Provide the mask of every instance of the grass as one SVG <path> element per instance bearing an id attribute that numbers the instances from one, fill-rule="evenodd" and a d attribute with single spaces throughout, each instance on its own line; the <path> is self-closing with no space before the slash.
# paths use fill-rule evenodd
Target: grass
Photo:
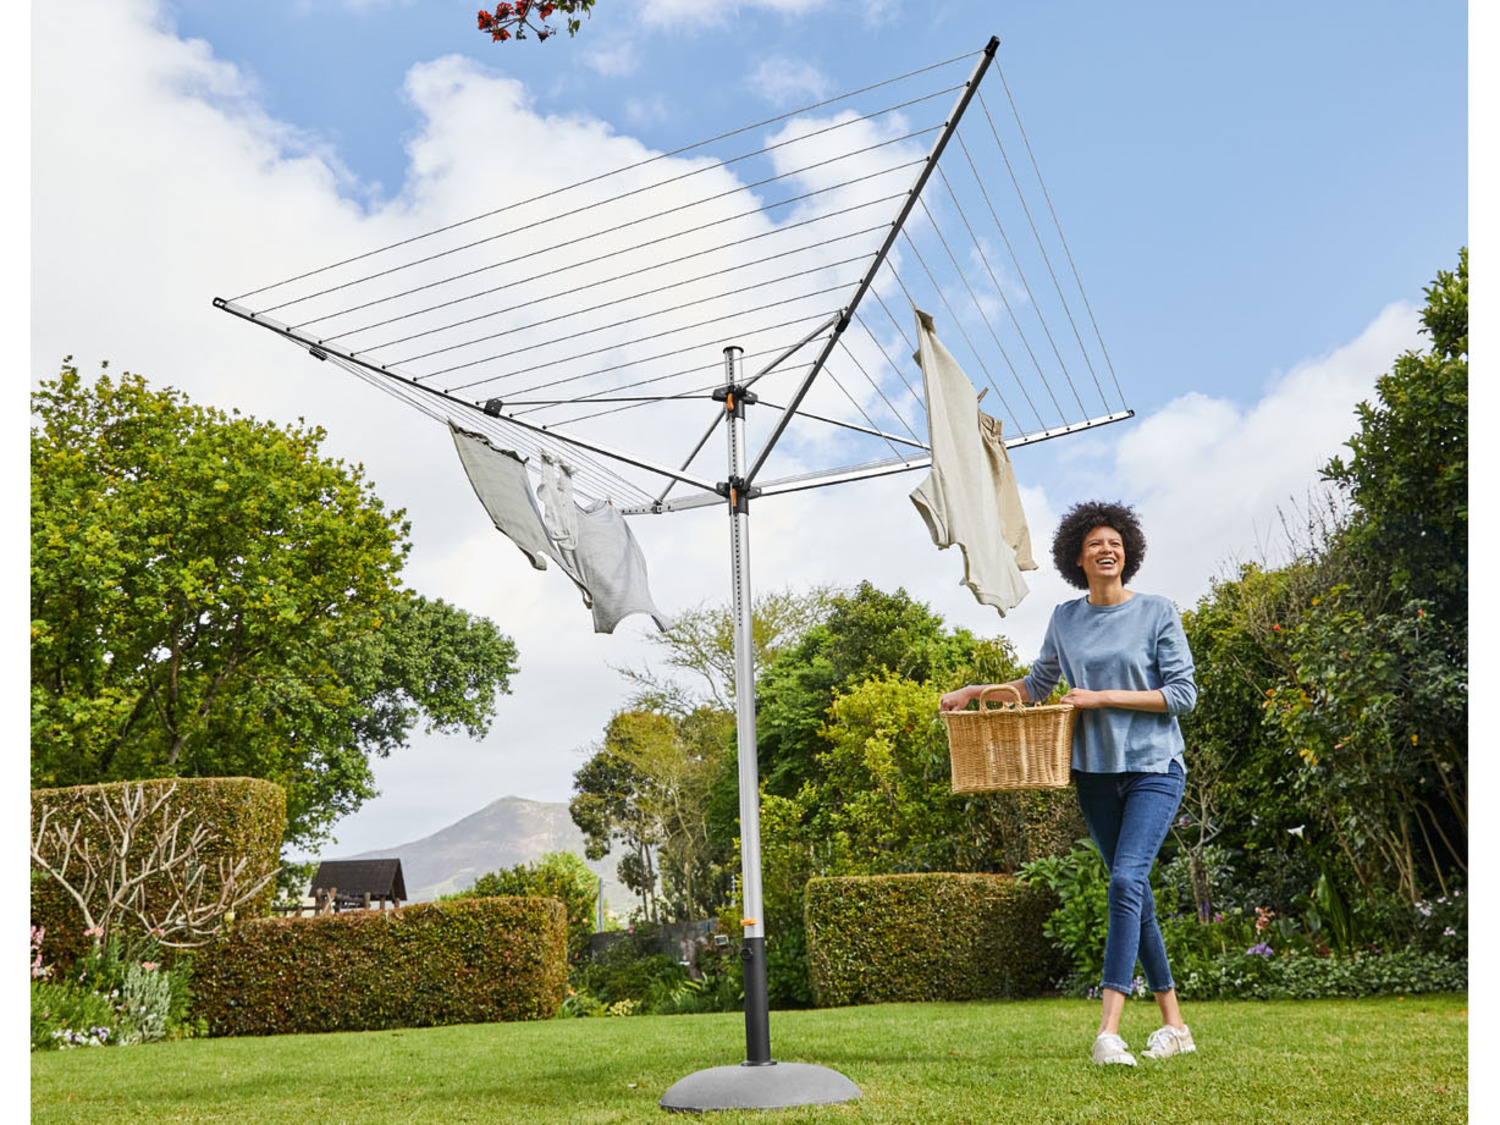
<path id="1" fill-rule="evenodd" d="M 1463 1122 L 1467 1120 L 1467 997 L 1447 994 L 1345 1001 L 1204 1003 L 1187 1011 L 1199 1052 L 1134 1068 L 1093 1068 L 1086 1058 L 1097 1020 L 1097 1004 L 1067 1000 L 886 1005 L 772 1014 L 772 1047 L 776 1058 L 830 1065 L 858 1083 L 864 1097 L 846 1105 L 712 1115 L 715 1125 L 748 1121 L 1011 1125 L 1178 1122 L 1271 1125 L 1350 1123 Z M 478 1025 L 390 1032 L 205 1040 L 32 1055 L 32 1123 L 159 1122 L 273 1125 L 385 1125 L 389 1123 L 575 1125 L 667 1120 L 656 1101 L 671 1083 L 697 1069 L 739 1061 L 744 1054 L 743 1020 L 736 1014 Z M 1154 1025 L 1154 1007 L 1128 1004 L 1121 1031 L 1138 1050 Z"/>

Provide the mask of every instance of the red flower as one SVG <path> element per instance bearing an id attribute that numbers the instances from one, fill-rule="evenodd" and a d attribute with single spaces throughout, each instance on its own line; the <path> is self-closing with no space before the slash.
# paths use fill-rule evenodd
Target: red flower
<path id="1" fill-rule="evenodd" d="M 1278 623 L 1272 626 L 1273 630 L 1278 632 L 1281 630 L 1281 626 Z"/>
<path id="2" fill-rule="evenodd" d="M 478 30 L 489 30 L 493 22 L 493 17 L 486 11 L 482 10 L 478 12 Z"/>
<path id="3" fill-rule="evenodd" d="M 555 5 L 548 3 L 543 3 L 539 9 L 541 18 L 545 20 L 550 17 L 550 16 L 555 9 Z"/>
<path id="4" fill-rule="evenodd" d="M 1426 615 L 1422 609 L 1418 609 L 1417 614 L 1418 617 L 1422 617 Z"/>

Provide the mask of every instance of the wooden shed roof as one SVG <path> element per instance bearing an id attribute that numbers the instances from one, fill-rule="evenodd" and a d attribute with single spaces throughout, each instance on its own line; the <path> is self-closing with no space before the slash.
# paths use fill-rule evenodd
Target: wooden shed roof
<path id="1" fill-rule="evenodd" d="M 399 858 L 336 861 L 322 861 L 312 881 L 312 894 L 335 888 L 340 896 L 369 894 L 406 901 L 407 897 L 401 865 Z"/>

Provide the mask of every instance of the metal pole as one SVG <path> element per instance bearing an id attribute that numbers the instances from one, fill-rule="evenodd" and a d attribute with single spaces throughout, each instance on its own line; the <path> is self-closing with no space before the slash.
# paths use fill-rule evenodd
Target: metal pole
<path id="1" fill-rule="evenodd" d="M 749 568 L 748 512 L 749 492 L 744 483 L 745 466 L 744 407 L 755 398 L 739 381 L 742 349 L 732 345 L 724 349 L 725 385 L 722 391 L 728 435 L 728 480 L 724 486 L 731 523 L 731 547 L 735 656 L 735 693 L 743 898 L 741 955 L 745 1004 L 746 1066 L 770 1065 L 769 1016 L 761 874 L 752 622 L 752 592 Z"/>

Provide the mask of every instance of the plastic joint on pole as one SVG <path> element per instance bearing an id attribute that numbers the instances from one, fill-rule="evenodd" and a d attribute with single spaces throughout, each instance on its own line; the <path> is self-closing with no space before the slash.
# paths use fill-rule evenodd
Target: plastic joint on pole
<path id="1" fill-rule="evenodd" d="M 743 514 L 748 513 L 749 501 L 761 494 L 761 488 L 754 486 L 747 486 L 742 477 L 733 477 L 729 481 L 716 484 L 715 489 L 719 495 L 731 501 L 731 513 Z"/>
<path id="2" fill-rule="evenodd" d="M 744 419 L 744 407 L 758 402 L 758 396 L 743 385 L 730 384 L 713 390 L 711 396 L 713 400 L 726 403 L 726 410 L 737 418 Z"/>

